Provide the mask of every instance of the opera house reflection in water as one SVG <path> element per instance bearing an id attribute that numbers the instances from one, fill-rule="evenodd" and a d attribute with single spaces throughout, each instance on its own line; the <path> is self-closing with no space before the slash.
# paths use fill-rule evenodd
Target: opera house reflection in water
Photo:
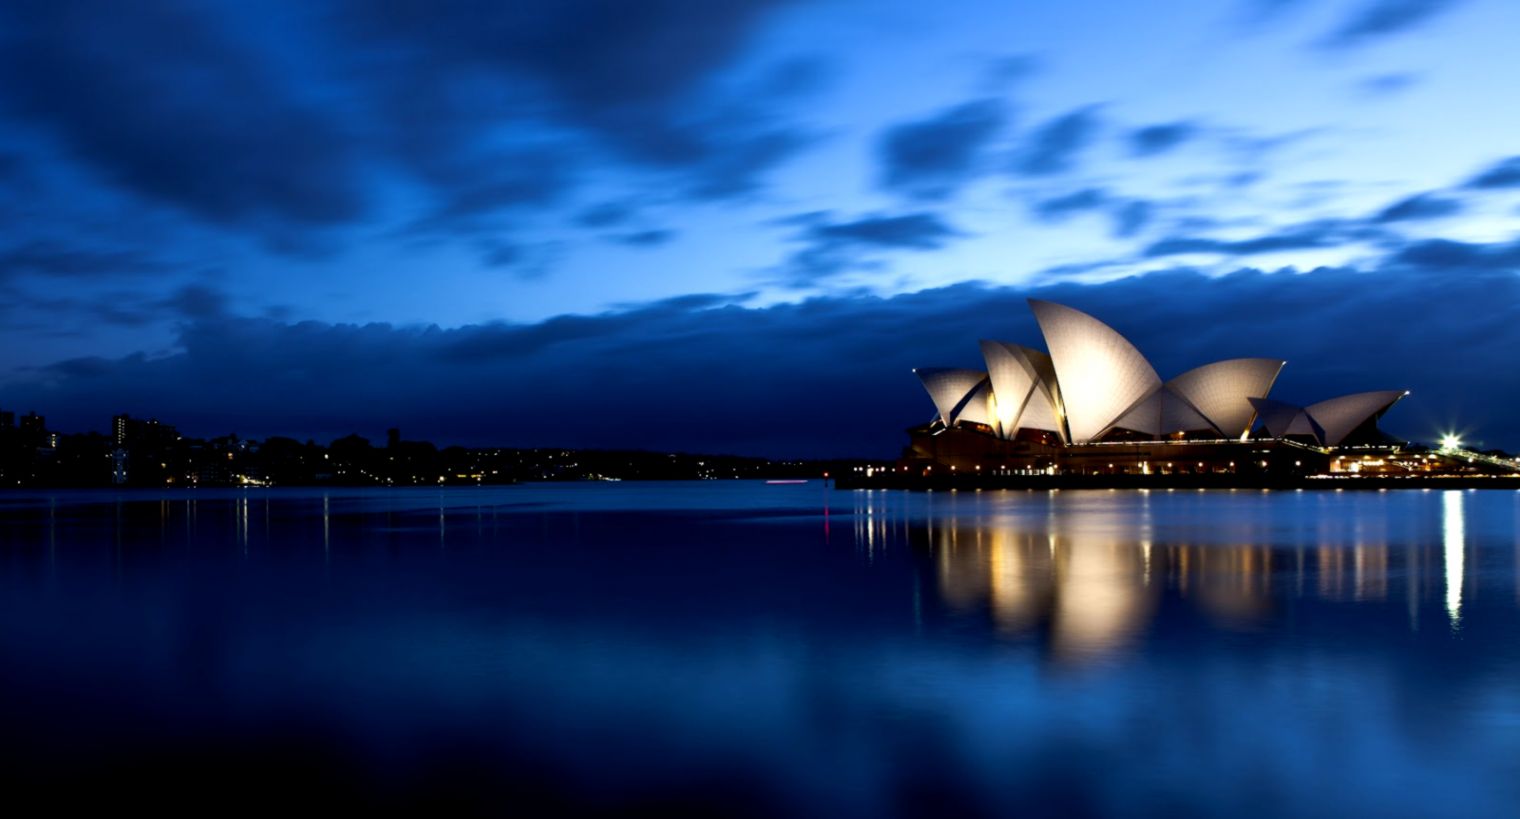
<path id="1" fill-rule="evenodd" d="M 1205 496 L 1204 491 L 1065 492 L 1055 491 L 941 492 L 926 515 L 906 493 L 860 492 L 856 496 L 855 539 L 869 558 L 884 550 L 908 547 L 924 572 L 918 593 L 932 595 L 950 616 L 970 623 L 982 618 L 998 637 L 1039 642 L 1054 661 L 1078 664 L 1119 655 L 1146 637 L 1163 606 L 1181 610 L 1181 616 L 1202 617 L 1209 628 L 1250 631 L 1274 627 L 1298 599 L 1336 603 L 1403 603 L 1410 630 L 1421 628 L 1421 610 L 1444 598 L 1444 621 L 1454 631 L 1462 628 L 1467 549 L 1465 506 L 1469 491 L 1440 492 L 1438 543 L 1400 509 L 1387 517 L 1366 513 L 1365 504 L 1380 496 L 1368 493 L 1357 515 L 1335 516 L 1244 502 L 1226 524 L 1158 532 L 1152 507 L 1165 501 L 1172 519 L 1188 495 Z M 1341 494 L 1285 493 L 1300 507 L 1321 507 Z M 1520 603 L 1520 552 L 1514 565 L 1516 603 Z M 1267 494 L 1241 490 L 1237 497 L 1259 502 Z M 1210 503 L 1238 493 L 1213 491 Z"/>

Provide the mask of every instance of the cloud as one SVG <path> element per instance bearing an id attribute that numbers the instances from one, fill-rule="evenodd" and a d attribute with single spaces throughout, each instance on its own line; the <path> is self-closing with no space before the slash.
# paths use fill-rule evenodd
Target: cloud
<path id="1" fill-rule="evenodd" d="M 191 283 L 178 288 L 173 294 L 159 303 L 160 306 L 169 308 L 184 318 L 199 321 L 219 319 L 228 316 L 228 299 L 225 293 L 218 289 L 203 284 Z"/>
<path id="2" fill-rule="evenodd" d="M 152 0 L 127 5 L 99 0 L 66 4 L 20 0 L 0 7 L 0 126 L 11 136 L 0 155 L 10 160 L 13 144 L 25 147 L 23 159 L 45 165 L 38 178 L 63 183 L 49 221 L 81 221 L 80 209 L 115 207 L 221 233 L 263 238 L 265 250 L 296 254 L 331 247 L 340 231 L 382 219 L 388 236 L 480 239 L 499 230 L 504 216 L 541 214 L 569 202 L 589 177 L 658 188 L 667 200 L 747 197 L 764 186 L 767 173 L 818 139 L 786 112 L 829 77 L 829 63 L 809 54 L 746 64 L 754 35 L 786 0 L 655 0 L 633 8 L 614 0 L 524 0 L 504 5 L 458 0 L 272 2 L 260 11 L 212 10 L 202 4 Z M 0 160 L 0 178 L 20 166 Z"/>
<path id="3" fill-rule="evenodd" d="M 1323 44 L 1329 47 L 1341 48 L 1357 46 L 1374 40 L 1410 30 L 1425 24 L 1458 5 L 1461 0 L 1366 0 L 1360 8 L 1345 19 L 1340 26 L 1325 39 Z"/>
<path id="4" fill-rule="evenodd" d="M 356 160 L 344 128 L 311 102 L 271 78 L 261 60 L 221 28 L 224 23 L 186 4 L 91 2 L 62 4 L 21 0 L 0 10 L 0 109 L 58 140 L 67 152 L 109 184 L 210 222 L 273 231 L 288 227 L 317 228 L 353 222 L 366 210 Z"/>
<path id="5" fill-rule="evenodd" d="M 42 331 L 49 336 L 81 336 L 105 328 L 139 328 L 172 322 L 213 320 L 229 315 L 227 295 L 218 288 L 199 281 L 191 281 L 179 285 L 165 294 L 149 287 L 70 288 L 65 295 L 45 294 L 21 288 L 7 288 L 0 291 L 5 303 L 0 309 L 0 315 L 12 312 L 31 324 L 8 320 L 0 324 L 7 331 Z"/>
<path id="6" fill-rule="evenodd" d="M 449 443 L 623 447 L 784 455 L 892 456 L 905 441 L 902 430 L 933 412 L 909 371 L 921 366 L 979 366 L 978 337 L 1041 344 L 1024 302 L 1026 295 L 1071 304 L 1111 323 L 1139 346 L 1166 377 L 1218 358 L 1273 355 L 1291 361 L 1272 394 L 1302 403 L 1360 390 L 1405 388 L 1415 392 L 1383 422 L 1394 433 L 1427 438 L 1443 427 L 1464 424 L 1495 446 L 1520 446 L 1510 414 L 1520 395 L 1520 380 L 1503 377 L 1520 334 L 1507 312 L 1473 307 L 1520 301 L 1516 245 L 1417 244 L 1369 273 L 1340 268 L 1267 272 L 1246 267 L 1219 278 L 1180 268 L 1091 285 L 1064 283 L 1026 289 L 967 284 L 892 297 L 836 296 L 757 308 L 735 306 L 723 295 L 700 295 L 586 316 L 566 316 L 532 324 L 487 324 L 451 329 L 220 318 L 184 324 L 175 355 L 65 361 L 8 390 L 9 401 L 43 410 L 62 429 L 102 428 L 117 410 L 158 416 L 193 434 L 290 435 L 331 439 L 355 430 L 372 437 L 397 424 L 411 436 Z M 1396 319 L 1418 316 L 1417 332 Z"/>
<path id="7" fill-rule="evenodd" d="M 1520 156 L 1515 156 L 1500 161 L 1481 172 L 1466 183 L 1465 187 L 1472 189 L 1500 189 L 1520 187 Z"/>
<path id="8" fill-rule="evenodd" d="M 1048 176 L 1067 172 L 1073 169 L 1081 152 L 1094 141 L 1102 125 L 1097 106 L 1088 106 L 1071 111 L 1047 121 L 1032 132 L 1015 156 L 1014 172 L 1029 176 Z"/>
<path id="9" fill-rule="evenodd" d="M 653 227 L 634 228 L 628 223 L 636 221 L 640 211 L 635 203 L 628 201 L 617 201 L 597 204 L 580 212 L 574 219 L 577 224 L 584 227 L 598 229 L 623 228 L 623 230 L 603 235 L 607 240 L 632 247 L 648 247 L 667 243 L 679 236 L 679 231 L 671 228 Z"/>
<path id="10" fill-rule="evenodd" d="M 651 247 L 665 244 L 671 241 L 678 235 L 675 230 L 660 228 L 652 228 L 615 235 L 609 238 L 618 243 L 635 247 Z"/>
<path id="11" fill-rule="evenodd" d="M 1431 193 L 1422 193 L 1401 200 L 1390 205 L 1374 216 L 1373 221 L 1379 223 L 1389 223 L 1403 221 L 1429 220 L 1454 215 L 1462 211 L 1463 207 L 1461 201 Z"/>
<path id="12" fill-rule="evenodd" d="M 781 271 L 781 284 L 793 287 L 810 287 L 825 279 L 853 270 L 872 269 L 881 267 L 881 254 L 886 251 L 929 251 L 941 248 L 962 234 L 934 212 L 920 211 L 898 214 L 871 214 L 840 222 L 827 212 L 805 213 L 783 220 L 782 224 L 797 228 L 792 238 L 804 245 L 789 256 Z"/>
<path id="13" fill-rule="evenodd" d="M 834 76 L 836 66 L 826 57 L 820 54 L 812 54 L 782 60 L 770 68 L 749 91 L 767 99 L 787 99 L 804 97 L 827 86 L 829 80 Z"/>
<path id="14" fill-rule="evenodd" d="M 541 278 L 549 273 L 561 257 L 565 249 L 564 243 L 555 240 L 537 241 L 521 241 L 495 236 L 479 240 L 481 263 L 489 267 L 504 271 L 519 279 L 532 280 Z"/>
<path id="15" fill-rule="evenodd" d="M 1036 216 L 1045 221 L 1061 221 L 1072 216 L 1087 213 L 1100 212 L 1106 214 L 1112 222 L 1112 235 L 1121 238 L 1133 237 L 1151 222 L 1156 209 L 1155 204 L 1146 200 L 1126 198 L 1101 187 L 1091 187 L 1036 202 L 1031 206 Z"/>
<path id="16" fill-rule="evenodd" d="M 1441 239 L 1418 241 L 1400 250 L 1392 259 L 1393 263 L 1439 272 L 1493 272 L 1509 274 L 1520 274 L 1520 241 L 1494 244 L 1467 243 Z"/>
<path id="17" fill-rule="evenodd" d="M 382 68 L 365 75 L 382 118 L 408 125 L 386 136 L 414 168 L 447 189 L 473 174 L 497 151 L 502 127 L 571 163 L 596 160 L 586 150 L 638 167 L 678 173 L 686 181 L 684 193 L 700 198 L 730 197 L 752 191 L 763 173 L 811 143 L 812 137 L 768 111 L 770 103 L 791 99 L 816 84 L 824 73 L 816 60 L 787 60 L 746 87 L 722 90 L 715 80 L 737 58 L 768 13 L 784 3 L 769 0 L 710 3 L 699 0 L 658 0 L 632 8 L 615 0 L 537 0 L 508 4 L 483 4 L 466 0 L 403 0 L 389 3 L 343 2 L 341 18 L 348 45 Z"/>
<path id="18" fill-rule="evenodd" d="M 1158 239 L 1142 251 L 1142 258 L 1155 258 L 1191 254 L 1210 254 L 1234 257 L 1317 249 L 1369 243 L 1384 248 L 1403 248 L 1402 241 L 1392 228 L 1400 223 L 1435 220 L 1460 214 L 1466 207 L 1460 199 L 1434 190 L 1405 197 L 1368 216 L 1357 218 L 1327 218 L 1285 226 L 1261 235 L 1240 239 L 1227 239 L 1183 233 Z M 1212 226 L 1205 220 L 1192 229 L 1206 231 Z M 1323 198 L 1324 193 L 1310 190 L 1308 194 L 1315 199 Z"/>
<path id="19" fill-rule="evenodd" d="M 575 221 L 584 227 L 597 228 L 605 228 L 624 224 L 637 214 L 638 208 L 634 203 L 625 201 L 601 202 L 583 210 L 575 217 Z"/>
<path id="20" fill-rule="evenodd" d="M 1305 0 L 1242 0 L 1243 14 L 1246 21 L 1252 23 L 1262 23 L 1274 20 L 1303 6 Z"/>
<path id="21" fill-rule="evenodd" d="M 1369 77 L 1359 82 L 1356 87 L 1362 95 L 1370 97 L 1386 97 L 1398 94 L 1411 89 L 1421 81 L 1420 75 L 1409 72 L 1394 72 L 1381 74 Z"/>
<path id="22" fill-rule="evenodd" d="M 1043 60 L 1032 54 L 1014 54 L 995 58 L 988 61 L 983 69 L 980 86 L 991 93 L 1001 93 L 1007 91 L 1010 86 L 1020 83 L 1037 74 L 1043 67 Z"/>
<path id="23" fill-rule="evenodd" d="M 763 125 L 740 118 L 736 118 L 724 124 L 712 126 L 705 136 L 708 141 L 700 160 L 690 163 L 688 170 L 691 180 L 684 193 L 698 200 L 719 200 L 747 195 L 762 187 L 762 176 L 816 142 L 816 136 L 804 130 L 784 125 Z"/>
<path id="24" fill-rule="evenodd" d="M 487 230 L 499 221 L 493 216 L 502 209 L 532 205 L 542 206 L 554 204 L 563 199 L 575 182 L 576 168 L 568 157 L 550 149 L 504 150 L 495 151 L 490 160 L 479 158 L 480 167 L 472 173 L 461 172 L 457 179 L 436 179 L 443 187 L 437 201 L 407 227 L 406 232 L 413 235 Z"/>
<path id="25" fill-rule="evenodd" d="M 1154 216 L 1155 206 L 1151 202 L 1137 199 L 1127 201 L 1117 206 L 1113 212 L 1115 235 L 1122 238 L 1132 237 L 1141 231 L 1151 222 Z"/>
<path id="26" fill-rule="evenodd" d="M 949 239 L 959 234 L 936 215 L 927 211 L 897 215 L 874 215 L 846 222 L 816 224 L 808 231 L 811 237 L 824 242 L 874 247 L 925 250 L 939 249 Z"/>
<path id="27" fill-rule="evenodd" d="M 18 277 L 30 277 L 78 280 L 162 273 L 170 268 L 139 250 L 106 249 L 92 248 L 83 244 L 73 245 L 53 241 L 31 240 L 0 250 L 0 281 Z"/>
<path id="28" fill-rule="evenodd" d="M 1312 127 L 1265 135 L 1239 131 L 1223 133 L 1225 147 L 1233 154 L 1236 161 L 1247 168 L 1245 172 L 1259 178 L 1262 174 L 1261 168 L 1269 164 L 1285 151 L 1302 148 L 1313 141 L 1333 134 L 1328 128 Z"/>
<path id="29" fill-rule="evenodd" d="M 1197 135 L 1199 128 L 1195 123 L 1182 121 L 1146 126 L 1132 130 L 1127 136 L 1131 156 L 1140 157 L 1149 157 L 1169 152 L 1188 141 Z"/>
<path id="30" fill-rule="evenodd" d="M 180 286 L 164 297 L 142 292 L 118 292 L 83 302 L 80 306 L 95 320 L 126 327 L 140 327 L 160 322 L 166 319 L 195 322 L 215 321 L 230 317 L 227 295 L 219 289 L 202 283 L 190 283 Z"/>
<path id="31" fill-rule="evenodd" d="M 1110 195 L 1106 190 L 1099 188 L 1087 188 L 1037 202 L 1034 206 L 1034 212 L 1042 219 L 1048 221 L 1059 220 L 1071 215 L 1101 209 L 1109 203 Z"/>
<path id="32" fill-rule="evenodd" d="M 896 125 L 883 132 L 878 141 L 877 149 L 881 165 L 881 184 L 884 188 L 922 199 L 942 199 L 954 193 L 980 170 L 990 142 L 998 133 L 1007 118 L 1004 106 L 997 100 L 985 99 L 968 102 L 945 110 L 926 119 Z"/>
<path id="33" fill-rule="evenodd" d="M 435 72 L 475 69 L 505 77 L 529 76 L 553 90 L 550 101 L 566 119 L 603 129 L 633 121 L 643 122 L 646 116 L 669 114 L 672 103 L 683 101 L 741 49 L 766 12 L 782 4 L 768 0 L 741 0 L 718 4 L 689 0 L 655 0 L 632 10 L 617 0 L 557 0 L 500 6 L 462 0 L 400 0 L 383 4 L 356 3 L 346 9 L 356 31 L 387 40 L 391 46 L 413 52 L 401 57 L 411 66 L 433 65 Z M 666 144 L 647 142 L 648 133 L 629 137 L 634 151 L 675 150 L 683 141 Z"/>
<path id="34" fill-rule="evenodd" d="M 1229 256 L 1244 256 L 1338 246 L 1350 242 L 1379 238 L 1381 234 L 1355 221 L 1337 220 L 1320 220 L 1287 227 L 1280 231 L 1246 239 L 1228 240 L 1206 237 L 1178 236 L 1164 238 L 1146 247 L 1141 255 L 1151 258 L 1190 254 L 1215 254 Z"/>

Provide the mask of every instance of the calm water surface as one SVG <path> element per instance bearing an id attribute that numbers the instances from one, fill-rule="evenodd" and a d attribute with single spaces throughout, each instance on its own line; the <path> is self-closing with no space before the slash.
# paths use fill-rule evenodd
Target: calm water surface
<path id="1" fill-rule="evenodd" d="M 100 797 L 192 810 L 349 804 L 383 810 L 575 811 L 815 815 L 1112 815 L 1515 816 L 1520 792 L 1520 492 L 859 492 L 738 483 L 541 485 L 451 490 L 0 494 L 0 783 L 11 800 L 42 795 L 57 807 Z"/>

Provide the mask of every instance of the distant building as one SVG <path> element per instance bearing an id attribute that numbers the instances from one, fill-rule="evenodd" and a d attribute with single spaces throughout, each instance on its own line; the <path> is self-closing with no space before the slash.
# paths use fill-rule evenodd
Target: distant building
<path id="1" fill-rule="evenodd" d="M 18 430 L 19 437 L 23 445 L 40 448 L 46 447 L 48 442 L 47 430 L 45 417 L 33 411 L 19 419 Z"/>
<path id="2" fill-rule="evenodd" d="M 157 447 L 176 441 L 179 436 L 175 427 L 161 423 L 155 418 L 145 419 L 133 419 L 129 414 L 123 413 L 113 417 L 112 422 L 113 446 L 130 449 L 136 447 Z"/>
<path id="3" fill-rule="evenodd" d="M 111 437 L 112 479 L 113 484 L 162 485 L 169 477 L 166 456 L 179 440 L 180 436 L 174 426 L 160 423 L 156 418 L 136 419 L 125 413 L 113 416 Z"/>
<path id="4" fill-rule="evenodd" d="M 1266 398 L 1285 362 L 1268 358 L 1244 358 L 1209 363 L 1163 381 L 1144 355 L 1122 335 L 1094 317 L 1067 306 L 1031 299 L 1029 303 L 1045 341 L 1046 351 L 1007 342 L 985 340 L 979 343 L 987 370 L 932 368 L 915 370 L 936 408 L 932 422 L 909 431 L 912 439 L 902 465 L 1028 473 L 1126 473 L 1284 471 L 1303 474 L 1330 470 L 1332 450 L 1353 446 L 1387 446 L 1393 443 L 1376 428 L 1376 421 L 1408 392 L 1395 390 L 1348 395 L 1301 407 Z"/>

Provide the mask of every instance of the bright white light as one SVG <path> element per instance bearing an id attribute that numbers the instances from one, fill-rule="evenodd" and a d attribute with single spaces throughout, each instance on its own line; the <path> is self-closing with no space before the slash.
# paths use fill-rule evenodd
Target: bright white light
<path id="1" fill-rule="evenodd" d="M 1444 434 L 1440 441 L 1440 449 L 1443 451 L 1452 451 L 1460 448 L 1462 443 L 1460 437 L 1454 434 Z"/>

